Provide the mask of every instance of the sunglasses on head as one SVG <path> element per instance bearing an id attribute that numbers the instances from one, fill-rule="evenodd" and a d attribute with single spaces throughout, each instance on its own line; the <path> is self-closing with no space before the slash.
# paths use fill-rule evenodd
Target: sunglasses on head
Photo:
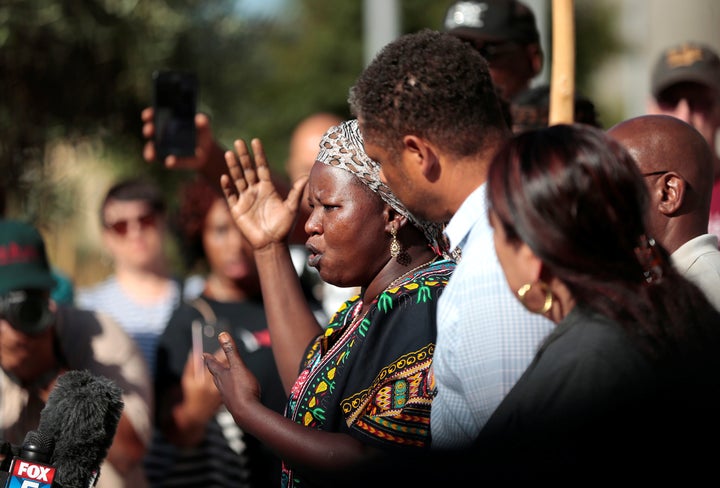
<path id="1" fill-rule="evenodd" d="M 155 226 L 157 219 L 157 215 L 153 212 L 131 219 L 121 219 L 111 223 L 108 222 L 104 223 L 104 227 L 109 230 L 111 230 L 117 234 L 123 236 L 127 234 L 131 222 L 137 222 L 141 229 L 144 229 Z"/>

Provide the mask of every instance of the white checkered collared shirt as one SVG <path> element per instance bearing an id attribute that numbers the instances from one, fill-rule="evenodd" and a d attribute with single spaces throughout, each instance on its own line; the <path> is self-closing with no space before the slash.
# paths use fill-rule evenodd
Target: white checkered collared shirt
<path id="1" fill-rule="evenodd" d="M 452 247 L 462 248 L 462 258 L 438 302 L 438 331 L 433 363 L 433 371 L 437 393 L 431 408 L 431 430 L 433 447 L 446 448 L 462 447 L 472 443 L 492 413 L 530 363 L 539 345 L 555 326 L 550 320 L 526 311 L 511 291 L 495 254 L 492 230 L 487 217 L 486 188 L 483 184 L 465 200 L 445 229 Z"/>

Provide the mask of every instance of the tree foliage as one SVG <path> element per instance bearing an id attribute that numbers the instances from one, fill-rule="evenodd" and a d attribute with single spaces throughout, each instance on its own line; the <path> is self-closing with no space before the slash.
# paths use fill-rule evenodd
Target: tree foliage
<path id="1" fill-rule="evenodd" d="M 186 175 L 143 162 L 140 111 L 151 104 L 151 77 L 153 70 L 165 68 L 193 71 L 199 76 L 201 110 L 210 114 L 217 140 L 229 147 L 235 138 L 260 137 L 264 142 L 272 165 L 280 172 L 287 155 L 287 145 L 293 126 L 311 112 L 330 111 L 348 117 L 347 94 L 363 66 L 363 0 L 286 0 L 285 6 L 272 16 L 243 16 L 242 0 L 3 0 L 0 7 L 0 184 L 26 216 L 39 220 L 53 220 L 59 225 L 78 217 L 80 185 L 99 187 L 95 169 L 103 168 L 112 175 L 148 173 L 165 187 L 171 208 L 178 184 Z M 401 34 L 426 27 L 441 28 L 443 14 L 452 1 L 400 0 Z M 56 166 L 76 164 L 70 153 L 98 161 L 93 170 L 79 170 L 79 182 L 58 181 L 48 172 L 49 160 Z M 578 67 L 583 70 L 592 57 L 583 53 Z M 595 40 L 604 32 L 600 26 L 593 35 Z M 53 152 L 57 147 L 74 149 Z"/>
<path id="2" fill-rule="evenodd" d="M 340 2 L 321 0 L 292 0 L 274 17 L 241 17 L 237 0 L 10 0 L 0 4 L 0 64 L 0 89 L 4 95 L 0 101 L 0 166 L 7 190 L 27 203 L 52 189 L 43 187 L 43 167 L 49 142 L 61 140 L 71 143 L 89 138 L 101 143 L 101 156 L 120 173 L 151 171 L 140 159 L 142 142 L 139 112 L 151 102 L 151 73 L 160 67 L 195 71 L 200 81 L 200 109 L 210 114 L 218 139 L 228 145 L 236 138 L 263 137 L 272 160 L 279 169 L 286 155 L 286 141 L 293 126 L 308 113 L 324 110 L 347 116 L 347 91 L 362 68 L 362 1 Z M 446 5 L 419 0 L 402 1 L 403 32 L 436 25 Z M 164 173 L 162 180 L 173 180 Z"/>

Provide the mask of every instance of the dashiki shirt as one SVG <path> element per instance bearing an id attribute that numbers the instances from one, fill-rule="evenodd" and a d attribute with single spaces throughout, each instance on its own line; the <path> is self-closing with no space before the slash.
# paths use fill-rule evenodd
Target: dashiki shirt
<path id="1" fill-rule="evenodd" d="M 363 303 L 358 295 L 343 304 L 333 317 L 324 333 L 309 345 L 297 380 L 292 388 L 285 415 L 294 421 L 309 428 L 347 434 L 372 447 L 427 447 L 430 442 L 430 411 L 432 392 L 428 375 L 435 345 L 437 301 L 456 265 L 452 260 L 437 260 L 413 270 L 394 283 L 374 300 L 365 316 L 359 316 Z M 282 486 L 287 487 L 309 486 L 313 481 L 294 472 L 290 466 L 283 465 Z"/>

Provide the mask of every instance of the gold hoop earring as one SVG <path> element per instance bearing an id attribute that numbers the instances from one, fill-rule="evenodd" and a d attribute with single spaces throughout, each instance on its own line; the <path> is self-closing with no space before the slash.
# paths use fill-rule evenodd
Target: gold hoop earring
<path id="1" fill-rule="evenodd" d="M 397 239 L 397 230 L 392 226 L 390 231 L 392 238 L 390 246 L 390 255 L 394 260 L 399 256 L 402 251 L 401 245 Z"/>
<path id="2" fill-rule="evenodd" d="M 529 283 L 524 285 L 517 291 L 517 295 L 521 303 L 526 309 L 532 313 L 541 314 L 547 313 L 551 308 L 553 304 L 553 295 L 548 285 L 542 281 L 538 281 L 535 283 Z M 534 284 L 537 284 L 540 289 L 545 293 L 545 298 L 543 306 L 538 309 L 532 309 L 527 305 L 526 300 L 527 295 L 532 288 Z"/>

